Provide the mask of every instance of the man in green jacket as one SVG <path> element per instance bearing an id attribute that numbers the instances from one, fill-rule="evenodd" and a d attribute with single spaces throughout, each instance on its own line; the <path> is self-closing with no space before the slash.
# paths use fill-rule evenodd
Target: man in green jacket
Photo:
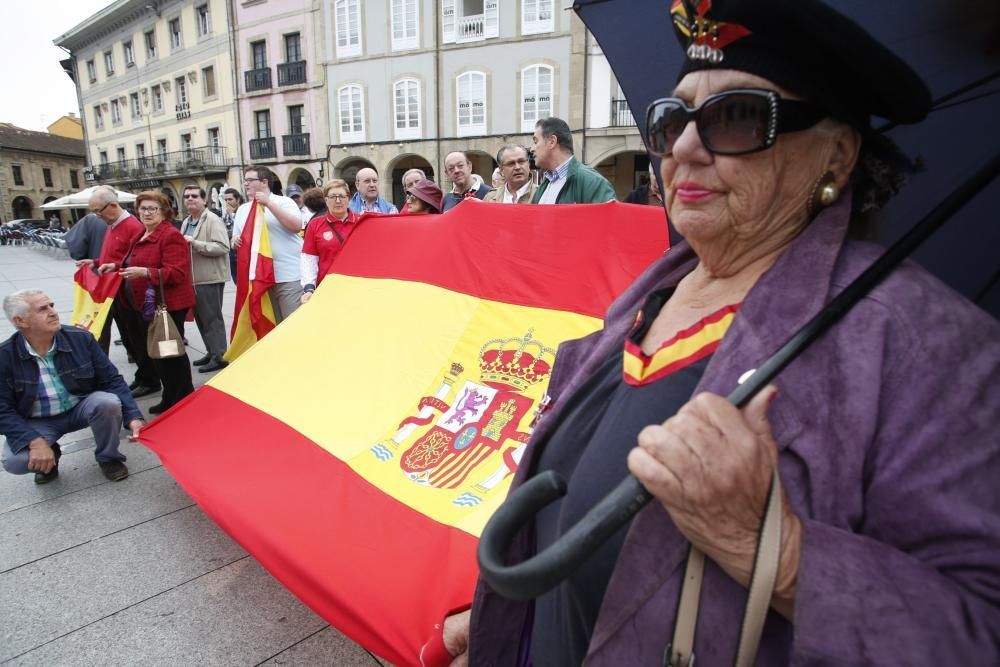
<path id="1" fill-rule="evenodd" d="M 595 170 L 581 163 L 574 157 L 573 140 L 569 125 L 562 119 L 550 117 L 538 121 L 535 126 L 533 138 L 533 148 L 536 166 L 544 171 L 544 176 L 532 200 L 534 204 L 602 203 L 617 199 L 610 183 Z"/>

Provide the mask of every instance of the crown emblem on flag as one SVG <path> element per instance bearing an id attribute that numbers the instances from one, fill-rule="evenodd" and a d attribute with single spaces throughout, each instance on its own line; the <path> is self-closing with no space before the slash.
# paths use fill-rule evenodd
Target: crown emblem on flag
<path id="1" fill-rule="evenodd" d="M 488 384 L 499 384 L 521 391 L 545 379 L 550 374 L 555 351 L 532 337 L 535 330 L 530 329 L 525 335 L 519 338 L 493 339 L 485 343 L 480 351 L 480 368 L 482 381 Z"/>
<path id="2" fill-rule="evenodd" d="M 737 40 L 752 34 L 750 30 L 739 24 L 715 21 L 707 17 L 712 5 L 711 0 L 699 0 L 696 8 L 691 0 L 673 0 L 670 10 L 673 25 L 682 44 L 687 41 L 686 55 L 692 60 L 706 60 L 712 63 L 721 63 L 724 58 L 723 48 Z"/>

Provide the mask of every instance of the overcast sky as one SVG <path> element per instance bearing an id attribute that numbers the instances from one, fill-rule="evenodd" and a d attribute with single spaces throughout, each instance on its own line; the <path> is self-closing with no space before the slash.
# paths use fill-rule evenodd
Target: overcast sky
<path id="1" fill-rule="evenodd" d="M 79 113 L 74 84 L 62 70 L 59 61 L 67 57 L 66 52 L 53 44 L 53 40 L 110 4 L 113 0 L 4 0 L 3 5 L 3 16 L 0 20 L 0 62 L 4 63 L 0 77 L 3 92 L 0 96 L 0 122 L 9 122 L 27 129 L 44 131 L 47 125 L 69 112 Z"/>

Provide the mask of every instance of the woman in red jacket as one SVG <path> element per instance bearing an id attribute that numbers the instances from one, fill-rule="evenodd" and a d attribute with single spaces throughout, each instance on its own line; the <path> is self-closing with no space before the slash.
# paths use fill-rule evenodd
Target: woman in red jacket
<path id="1" fill-rule="evenodd" d="M 195 303 L 188 244 L 178 230 L 163 221 L 172 219 L 174 212 L 167 198 L 161 193 L 147 190 L 138 196 L 134 205 L 146 231 L 133 244 L 120 267 L 115 267 L 127 282 L 123 287 L 127 304 L 125 315 L 128 320 L 127 328 L 134 357 L 140 368 L 152 364 L 164 385 L 161 402 L 151 407 L 148 412 L 155 414 L 165 411 L 193 391 L 191 369 L 187 355 L 159 360 L 149 358 L 146 351 L 146 336 L 149 324 L 143 317 L 142 308 L 147 287 L 152 286 L 156 289 L 156 301 L 160 300 L 160 280 L 162 280 L 162 292 L 169 313 L 179 330 L 183 332 L 186 313 Z"/>

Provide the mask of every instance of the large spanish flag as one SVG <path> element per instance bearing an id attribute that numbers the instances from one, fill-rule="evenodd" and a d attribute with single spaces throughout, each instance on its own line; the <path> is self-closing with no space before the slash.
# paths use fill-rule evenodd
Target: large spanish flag
<path id="1" fill-rule="evenodd" d="M 223 358 L 233 361 L 274 328 L 276 320 L 267 290 L 275 284 L 273 258 L 263 206 L 259 204 L 251 204 L 249 214 L 240 236 L 241 243 L 237 253 L 237 288 L 234 319 L 231 330 L 231 343 Z"/>
<path id="2" fill-rule="evenodd" d="M 80 266 L 74 274 L 74 307 L 71 324 L 89 331 L 99 339 L 114 299 L 122 280 L 121 276 L 116 272 L 110 272 L 98 275 L 90 266 Z"/>
<path id="3" fill-rule="evenodd" d="M 230 367 L 143 430 L 141 437 L 203 509 L 305 603 L 355 641 L 397 665 L 414 665 L 445 612 L 470 603 L 476 575 L 475 543 L 485 522 L 504 497 L 527 440 L 535 410 L 546 389 L 559 343 L 597 331 L 606 307 L 668 244 L 663 210 L 615 203 L 581 206 L 511 206 L 468 201 L 440 216 L 377 216 L 364 219 L 312 300 Z"/>

